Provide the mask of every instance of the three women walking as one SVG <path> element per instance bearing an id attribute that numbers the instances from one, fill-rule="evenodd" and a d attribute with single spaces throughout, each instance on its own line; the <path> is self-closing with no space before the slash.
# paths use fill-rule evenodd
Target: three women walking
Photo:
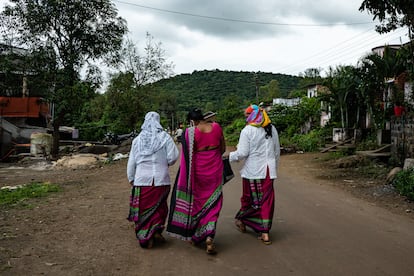
<path id="1" fill-rule="evenodd" d="M 280 148 L 277 130 L 271 123 L 266 111 L 253 104 L 245 110 L 246 124 L 240 134 L 237 150 L 225 154 L 226 147 L 222 127 L 210 118 L 205 118 L 200 109 L 194 109 L 188 113 L 187 119 L 190 124 L 182 136 L 181 159 L 171 198 L 170 207 L 166 232 L 170 235 L 197 245 L 205 244 L 207 254 L 216 254 L 214 240 L 216 233 L 217 223 L 223 203 L 222 185 L 223 181 L 223 155 L 227 155 L 231 162 L 245 161 L 241 171 L 243 192 L 240 200 L 241 206 L 235 217 L 237 229 L 246 233 L 248 227 L 259 234 L 259 239 L 266 245 L 271 244 L 269 233 L 271 228 L 275 205 L 274 180 L 277 176 L 277 169 L 280 156 Z M 173 139 L 161 127 L 158 112 L 149 112 L 146 116 L 140 135 L 133 141 L 128 163 L 127 174 L 132 187 L 128 220 L 135 222 L 135 232 L 141 246 L 151 248 L 155 242 L 165 242 L 162 233 L 168 212 L 167 198 L 170 191 L 170 181 L 168 169 L 178 158 L 178 151 Z"/>

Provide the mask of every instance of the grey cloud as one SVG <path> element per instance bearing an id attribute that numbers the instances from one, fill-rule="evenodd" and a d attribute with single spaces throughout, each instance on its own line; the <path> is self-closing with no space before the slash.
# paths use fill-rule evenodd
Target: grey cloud
<path id="1" fill-rule="evenodd" d="M 164 21 L 169 25 L 170 34 L 182 27 L 209 35 L 229 39 L 245 39 L 275 36 L 307 27 L 280 25 L 276 23 L 289 24 L 296 24 L 300 22 L 286 21 L 286 17 L 295 17 L 299 16 L 307 19 L 314 24 L 336 24 L 370 22 L 370 16 L 357 10 L 360 4 L 359 0 L 342 1 L 322 0 L 300 0 L 292 1 L 278 0 L 274 1 L 268 0 L 245 1 L 237 0 L 216 0 L 204 1 L 182 0 L 155 0 L 133 5 L 128 5 L 114 1 L 120 10 L 125 9 L 134 9 L 139 17 L 139 13 L 147 13 L 160 18 L 160 24 Z M 124 0 L 129 3 L 134 4 L 137 2 L 130 0 Z M 257 24 L 253 22 L 261 22 L 265 24 Z M 356 24 L 353 28 L 359 28 Z"/>

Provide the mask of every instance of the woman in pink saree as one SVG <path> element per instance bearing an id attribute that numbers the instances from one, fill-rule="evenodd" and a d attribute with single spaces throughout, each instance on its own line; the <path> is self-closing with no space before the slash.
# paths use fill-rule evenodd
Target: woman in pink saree
<path id="1" fill-rule="evenodd" d="M 225 143 L 222 129 L 218 123 L 204 120 L 202 112 L 197 108 L 187 114 L 192 126 L 186 129 L 182 143 L 182 148 L 180 164 L 180 168 L 176 180 L 171 200 L 169 222 L 167 228 L 167 233 L 173 236 L 190 242 L 196 245 L 205 242 L 207 254 L 212 254 L 216 253 L 213 241 L 216 233 L 216 227 L 223 200 L 222 193 L 222 174 L 223 168 L 222 155 L 225 150 Z"/>

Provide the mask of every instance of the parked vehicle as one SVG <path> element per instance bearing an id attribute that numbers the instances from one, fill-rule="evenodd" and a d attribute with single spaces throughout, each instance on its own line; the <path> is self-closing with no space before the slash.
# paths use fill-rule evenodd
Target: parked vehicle
<path id="1" fill-rule="evenodd" d="M 138 134 L 136 130 L 133 130 L 132 132 L 125 134 L 119 134 L 119 135 L 115 133 L 110 131 L 106 133 L 104 137 L 103 144 L 107 144 L 118 145 L 125 141 L 129 139 L 133 140 Z"/>

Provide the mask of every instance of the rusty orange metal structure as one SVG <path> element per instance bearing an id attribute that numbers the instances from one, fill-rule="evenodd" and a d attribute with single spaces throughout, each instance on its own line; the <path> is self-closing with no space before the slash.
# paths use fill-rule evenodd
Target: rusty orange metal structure
<path id="1" fill-rule="evenodd" d="M 30 151 L 30 136 L 31 132 L 37 131 L 46 125 L 47 121 L 51 119 L 49 104 L 46 100 L 40 97 L 8 97 L 0 96 L 0 161 L 6 160 L 10 157 L 17 154 Z"/>
<path id="2" fill-rule="evenodd" d="M 0 108 L 1 116 L 7 118 L 7 117 L 22 118 L 37 118 L 42 117 L 49 118 L 49 105 L 43 98 L 39 97 L 0 97 Z"/>

